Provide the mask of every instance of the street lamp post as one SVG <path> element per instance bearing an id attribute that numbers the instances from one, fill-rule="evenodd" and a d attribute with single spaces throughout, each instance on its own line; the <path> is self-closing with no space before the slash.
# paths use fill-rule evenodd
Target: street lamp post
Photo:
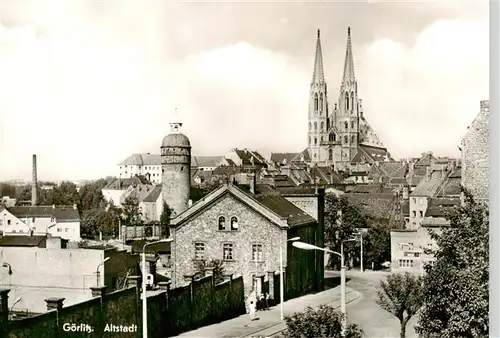
<path id="1" fill-rule="evenodd" d="M 96 277 L 97 281 L 96 286 L 99 286 L 100 276 L 99 268 L 107 261 L 111 258 L 110 257 L 106 257 L 103 261 L 99 263 L 96 269 Z"/>
<path id="2" fill-rule="evenodd" d="M 341 243 L 341 253 L 336 252 L 328 249 L 319 247 L 314 245 L 302 242 L 295 241 L 292 245 L 297 248 L 305 250 L 318 250 L 338 255 L 341 259 L 341 312 L 343 316 L 342 323 L 342 331 L 344 336 L 347 324 L 346 321 L 345 286 L 346 281 L 345 280 L 345 268 L 343 252 L 343 240 Z"/>
<path id="3" fill-rule="evenodd" d="M 147 306 L 146 283 L 146 257 L 145 250 L 147 246 L 154 244 L 161 243 L 165 243 L 172 242 L 174 238 L 167 238 L 156 241 L 147 243 L 143 245 L 142 256 L 142 315 L 143 337 L 146 338 L 148 337 L 147 312 Z"/>
<path id="4" fill-rule="evenodd" d="M 282 322 L 284 318 L 284 303 L 283 305 L 284 299 L 284 287 L 283 258 L 283 245 L 280 245 L 280 318 Z M 285 242 L 292 242 L 300 240 L 300 237 L 295 237 L 293 238 L 289 239 Z"/>

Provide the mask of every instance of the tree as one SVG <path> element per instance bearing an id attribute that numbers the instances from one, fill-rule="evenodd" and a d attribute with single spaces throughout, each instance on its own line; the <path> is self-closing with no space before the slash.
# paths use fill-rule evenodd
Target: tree
<path id="1" fill-rule="evenodd" d="M 137 239 L 137 226 L 143 225 L 143 222 L 138 199 L 134 197 L 128 196 L 122 204 L 123 220 L 124 225 L 129 226 L 134 226 L 135 232 L 135 236 Z"/>
<path id="2" fill-rule="evenodd" d="M 296 313 L 291 316 L 286 316 L 285 321 L 287 328 L 284 334 L 287 337 L 291 338 L 314 337 L 320 337 L 339 338 L 343 337 L 348 338 L 360 338 L 363 336 L 363 332 L 359 326 L 355 324 L 348 324 L 346 329 L 345 336 L 342 336 L 342 323 L 343 315 L 335 310 L 332 306 L 321 305 L 317 310 L 307 306 L 303 312 Z"/>
<path id="3" fill-rule="evenodd" d="M 79 203 L 79 197 L 76 185 L 74 183 L 67 181 L 63 181 L 61 184 L 53 188 L 53 204 L 58 205 L 71 205 Z"/>
<path id="4" fill-rule="evenodd" d="M 98 208 L 103 208 L 106 202 L 102 193 L 102 189 L 106 186 L 108 182 L 104 179 L 99 179 L 99 180 L 92 182 L 84 184 L 80 189 L 78 193 L 79 195 L 79 202 L 78 204 L 80 212 L 87 210 Z"/>
<path id="5" fill-rule="evenodd" d="M 350 203 L 345 196 L 339 197 L 333 194 L 326 194 L 325 199 L 325 241 L 330 250 L 340 252 L 341 242 L 351 238 L 356 231 L 357 228 L 362 228 L 366 227 L 366 220 L 361 211 L 358 207 Z M 338 255 L 331 255 L 331 265 L 340 265 Z M 344 255 L 348 258 L 353 250 L 350 246 L 345 246 Z"/>
<path id="6" fill-rule="evenodd" d="M 205 270 L 207 268 L 213 268 L 213 272 L 214 284 L 218 284 L 224 281 L 224 266 L 222 261 L 217 259 L 213 259 L 208 262 L 205 260 L 195 260 L 195 278 L 202 278 L 206 275 Z"/>
<path id="7" fill-rule="evenodd" d="M 161 233 L 163 237 L 168 238 L 170 235 L 170 227 L 169 229 L 172 212 L 172 210 L 164 200 L 163 202 L 163 208 L 162 212 L 160 216 L 160 221 Z"/>
<path id="8" fill-rule="evenodd" d="M 392 274 L 387 277 L 386 281 L 381 281 L 379 286 L 377 289 L 377 303 L 380 307 L 399 319 L 401 327 L 400 330 L 400 338 L 406 338 L 406 326 L 409 320 L 418 312 L 422 305 L 423 299 L 423 278 L 420 276 L 416 276 L 409 273 L 403 274 Z"/>
<path id="9" fill-rule="evenodd" d="M 464 191 L 464 204 L 454 212 L 447 215 L 451 226 L 442 230 L 441 234 L 432 231 L 431 236 L 436 242 L 438 248 L 432 251 L 436 260 L 433 265 L 429 265 L 425 267 L 427 273 L 424 282 L 424 303 L 416 329 L 419 334 L 430 338 L 441 337 L 445 338 L 458 337 L 489 337 L 489 210 L 487 206 L 476 202 L 470 192 Z"/>
<path id="10" fill-rule="evenodd" d="M 373 262 L 374 267 L 379 268 L 381 265 L 383 263 L 391 260 L 391 247 L 390 230 L 380 225 L 375 225 L 369 229 L 367 233 L 364 237 L 363 247 L 364 253 L 364 265 L 371 266 Z"/>

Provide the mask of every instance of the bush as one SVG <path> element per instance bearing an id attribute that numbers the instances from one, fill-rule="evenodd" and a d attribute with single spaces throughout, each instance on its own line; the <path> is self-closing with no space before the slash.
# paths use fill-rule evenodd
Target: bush
<path id="1" fill-rule="evenodd" d="M 342 321 L 343 315 L 335 310 L 332 306 L 328 306 L 322 305 L 316 310 L 308 306 L 303 312 L 297 313 L 291 316 L 286 316 L 285 320 L 287 328 L 283 336 L 290 338 L 317 338 L 321 337 L 336 338 L 342 338 Z M 360 338 L 364 335 L 361 329 L 358 325 L 348 323 L 345 338 Z"/>

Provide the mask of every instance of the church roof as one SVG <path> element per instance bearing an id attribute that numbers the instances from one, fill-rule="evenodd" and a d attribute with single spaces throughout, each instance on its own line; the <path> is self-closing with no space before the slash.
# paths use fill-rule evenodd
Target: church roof
<path id="1" fill-rule="evenodd" d="M 285 164 L 290 162 L 300 153 L 271 153 L 270 161 L 274 163 L 281 164 Z"/>
<path id="2" fill-rule="evenodd" d="M 351 83 L 356 81 L 355 77 L 354 68 L 354 60 L 353 56 L 351 38 L 351 34 L 350 27 L 348 27 L 347 41 L 345 57 L 344 65 L 344 69 L 342 83 L 351 82 Z"/>
<path id="3" fill-rule="evenodd" d="M 317 35 L 316 50 L 315 57 L 313 75 L 311 84 L 312 83 L 323 83 L 325 82 L 323 65 L 322 53 L 320 37 L 320 31 L 318 28 Z"/>

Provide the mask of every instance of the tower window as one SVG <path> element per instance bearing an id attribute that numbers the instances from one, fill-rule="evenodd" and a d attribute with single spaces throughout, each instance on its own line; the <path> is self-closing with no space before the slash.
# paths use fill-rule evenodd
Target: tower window
<path id="1" fill-rule="evenodd" d="M 321 145 L 323 142 L 323 136 L 321 136 L 320 141 Z"/>
<path id="2" fill-rule="evenodd" d="M 311 144 L 311 137 L 309 137 L 309 144 Z"/>
<path id="3" fill-rule="evenodd" d="M 354 129 L 355 129 L 355 123 L 353 120 L 351 123 L 351 128 Z"/>
<path id="4" fill-rule="evenodd" d="M 329 136 L 329 141 L 332 142 L 334 141 L 334 136 L 335 135 L 331 134 Z"/>
<path id="5" fill-rule="evenodd" d="M 348 92 L 345 92 L 345 107 L 346 111 L 349 110 L 349 96 Z"/>
<path id="6" fill-rule="evenodd" d="M 344 123 L 345 130 L 348 130 L 348 122 L 347 121 L 345 122 Z"/>
<path id="7" fill-rule="evenodd" d="M 183 166 L 181 166 L 180 171 L 183 171 Z"/>
<path id="8" fill-rule="evenodd" d="M 309 122 L 309 129 L 311 132 L 312 128 L 312 124 L 313 123 Z"/>
<path id="9" fill-rule="evenodd" d="M 314 131 L 317 131 L 317 122 L 314 122 Z"/>
<path id="10" fill-rule="evenodd" d="M 321 123 L 320 127 L 321 126 L 320 130 L 323 131 L 324 129 L 324 122 L 321 122 Z"/>
<path id="11" fill-rule="evenodd" d="M 314 110 L 317 111 L 318 111 L 318 95 L 316 92 L 314 100 Z"/>
<path id="12" fill-rule="evenodd" d="M 220 218 L 219 216 L 218 222 L 218 226 L 219 230 L 225 230 L 225 217 L 221 216 Z"/>
<path id="13" fill-rule="evenodd" d="M 317 139 L 315 136 L 314 140 L 314 144 L 317 145 Z"/>
<path id="14" fill-rule="evenodd" d="M 353 111 L 355 106 L 354 103 L 354 92 L 351 92 L 351 108 Z"/>
<path id="15" fill-rule="evenodd" d="M 320 94 L 319 108 L 320 112 L 323 110 L 323 93 Z"/>
<path id="16" fill-rule="evenodd" d="M 351 143 L 353 143 L 354 145 L 355 141 L 355 137 L 353 134 L 351 137 Z"/>
<path id="17" fill-rule="evenodd" d="M 333 150 L 331 149 L 329 149 L 329 160 L 333 160 Z"/>
<path id="18" fill-rule="evenodd" d="M 347 144 L 348 142 L 348 136 L 344 136 L 344 143 Z"/>

